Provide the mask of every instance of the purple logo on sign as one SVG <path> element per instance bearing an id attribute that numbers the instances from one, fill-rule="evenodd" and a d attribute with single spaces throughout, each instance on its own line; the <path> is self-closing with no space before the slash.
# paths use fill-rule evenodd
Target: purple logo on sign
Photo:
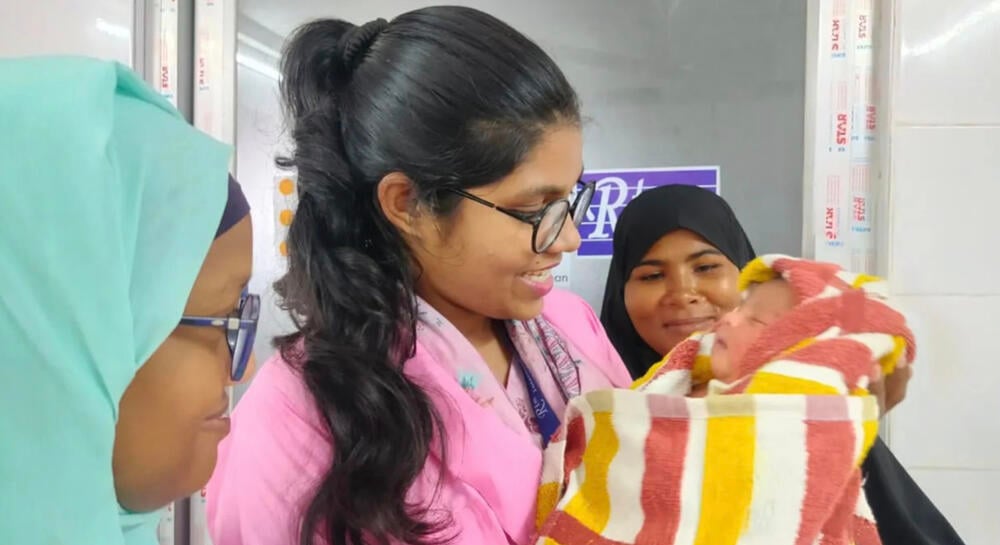
<path id="1" fill-rule="evenodd" d="M 579 229 L 582 240 L 578 255 L 592 257 L 611 256 L 613 233 L 618 217 L 626 205 L 636 196 L 646 190 L 665 185 L 695 185 L 719 193 L 719 167 L 683 167 L 676 168 L 611 170 L 589 171 L 584 173 L 583 179 L 587 181 L 597 180 L 597 189 L 586 217 Z"/>

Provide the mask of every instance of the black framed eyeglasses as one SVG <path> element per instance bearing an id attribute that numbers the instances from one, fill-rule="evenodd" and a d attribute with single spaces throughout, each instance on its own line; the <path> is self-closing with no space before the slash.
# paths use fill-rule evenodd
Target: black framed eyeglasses
<path id="1" fill-rule="evenodd" d="M 222 327 L 226 329 L 227 340 L 232 358 L 230 369 L 230 377 L 233 382 L 239 382 L 245 374 L 253 348 L 260 312 L 260 296 L 244 292 L 237 309 L 227 317 L 182 316 L 179 324 L 188 326 L 203 327 Z"/>
<path id="2" fill-rule="evenodd" d="M 460 189 L 450 189 L 453 193 L 470 200 L 498 211 L 525 223 L 532 225 L 532 248 L 533 252 L 540 254 L 548 250 L 558 238 L 567 218 L 571 215 L 575 227 L 579 227 L 584 219 L 595 194 L 596 182 L 582 182 L 578 184 L 579 188 L 572 202 L 568 198 L 558 199 L 547 204 L 539 211 L 530 213 L 513 210 L 499 206 L 494 203 Z"/>

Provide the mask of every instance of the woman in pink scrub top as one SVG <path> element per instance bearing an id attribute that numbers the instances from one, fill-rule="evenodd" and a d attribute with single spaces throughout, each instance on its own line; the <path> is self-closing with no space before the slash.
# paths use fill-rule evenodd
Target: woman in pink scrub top
<path id="1" fill-rule="evenodd" d="M 301 27 L 288 44 L 283 61 L 283 94 L 294 148 L 283 164 L 298 170 L 299 206 L 288 236 L 289 271 L 275 286 L 299 328 L 279 341 L 280 355 L 265 365 L 234 413 L 231 435 L 220 447 L 218 468 L 207 491 L 210 525 L 215 545 L 295 543 L 388 543 L 526 544 L 532 536 L 542 449 L 557 427 L 567 400 L 588 390 L 629 385 L 630 377 L 591 309 L 577 296 L 554 290 L 551 269 L 581 244 L 577 230 L 593 195 L 594 185 L 580 180 L 583 165 L 579 107 L 575 92 L 554 62 L 537 45 L 496 18 L 469 8 L 436 6 L 357 26 L 338 20 L 320 20 Z"/>

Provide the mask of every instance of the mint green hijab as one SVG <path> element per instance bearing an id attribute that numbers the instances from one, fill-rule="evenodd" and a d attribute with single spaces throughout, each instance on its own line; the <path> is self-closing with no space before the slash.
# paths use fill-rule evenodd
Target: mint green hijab
<path id="1" fill-rule="evenodd" d="M 41 57 L 0 61 L 0 383 L 0 543 L 91 544 L 155 543 L 155 514 L 123 515 L 116 500 L 111 463 L 119 400 L 138 369 L 175 328 L 218 225 L 225 204 L 230 148 L 191 128 L 176 111 L 124 66 L 90 59 Z"/>

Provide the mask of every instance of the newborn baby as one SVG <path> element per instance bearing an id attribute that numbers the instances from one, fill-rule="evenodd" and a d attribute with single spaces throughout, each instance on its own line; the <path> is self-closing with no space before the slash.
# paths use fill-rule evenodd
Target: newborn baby
<path id="1" fill-rule="evenodd" d="M 739 378 L 737 362 L 741 361 L 747 351 L 769 325 L 796 306 L 796 297 L 789 283 L 783 279 L 779 278 L 764 283 L 750 286 L 743 304 L 735 310 L 724 315 L 715 328 L 715 338 L 711 351 L 711 371 L 714 378 L 725 383 L 735 382 Z M 695 396 L 704 395 L 705 389 L 691 392 Z"/>
<path id="2" fill-rule="evenodd" d="M 775 545 L 823 542 L 865 545 L 881 543 L 861 488 L 860 466 L 878 431 L 878 406 L 867 390 L 872 381 L 912 362 L 916 345 L 903 317 L 886 302 L 885 282 L 870 276 L 847 273 L 834 265 L 774 255 L 753 260 L 740 275 L 744 304 L 721 319 L 712 332 L 694 335 L 680 344 L 630 390 L 590 392 L 570 402 L 563 428 L 546 451 L 539 500 L 540 541 L 549 545 L 584 543 L 765 543 Z"/>
<path id="3" fill-rule="evenodd" d="M 744 294 L 744 304 L 723 317 L 711 332 L 694 335 L 680 344 L 634 386 L 647 392 L 700 397 L 708 393 L 724 394 L 753 393 L 820 395 L 866 395 L 871 382 L 912 361 L 916 344 L 903 316 L 887 303 L 886 283 L 875 277 L 845 272 L 835 265 L 775 255 L 755 259 L 741 272 L 740 287 Z"/>

